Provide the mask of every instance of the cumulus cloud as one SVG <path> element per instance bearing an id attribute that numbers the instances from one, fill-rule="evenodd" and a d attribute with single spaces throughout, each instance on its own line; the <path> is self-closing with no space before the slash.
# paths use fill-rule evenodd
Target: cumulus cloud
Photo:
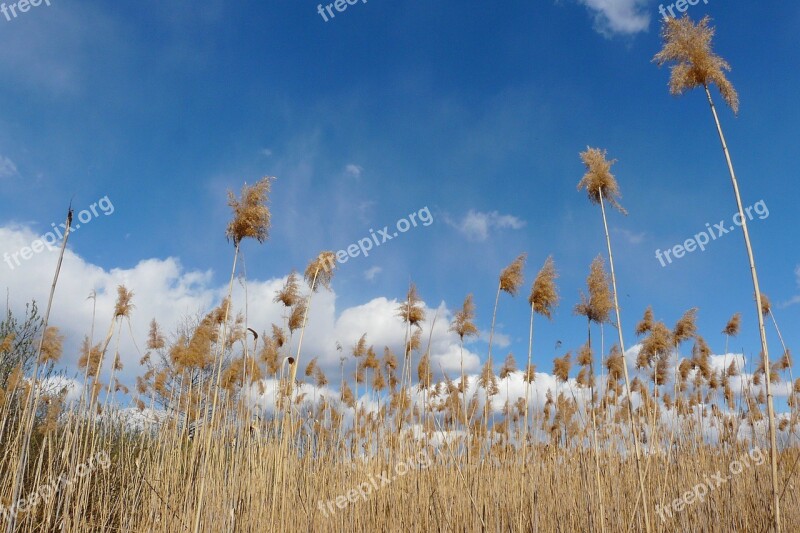
<path id="1" fill-rule="evenodd" d="M 117 287 L 122 284 L 134 293 L 130 329 L 126 323 L 122 329 L 120 352 L 124 369 L 121 373 L 122 382 L 130 386 L 143 371 L 138 363 L 151 319 L 155 318 L 167 334 L 175 331 L 186 318 L 206 313 L 219 303 L 227 293 L 227 283 L 215 283 L 211 271 L 185 270 L 178 258 L 146 259 L 130 268 L 105 269 L 90 263 L 68 248 L 63 262 L 50 323 L 60 328 L 67 338 L 62 362 L 68 372 L 76 372 L 79 345 L 83 337 L 94 330 L 94 342 L 98 342 L 112 321 Z M 321 291 L 313 296 L 301 358 L 301 366 L 315 356 L 326 371 L 339 371 L 339 354 L 336 347 L 338 341 L 347 353 L 364 333 L 379 353 L 388 345 L 397 355 L 402 353 L 406 329 L 396 315 L 398 300 L 381 297 L 347 309 L 337 309 L 335 292 Z M 12 269 L 5 263 L 0 263 L 0 288 L 9 290 L 9 301 L 12 309 L 19 310 L 33 298 L 42 306 L 46 300 L 59 252 L 54 248 L 34 255 L 21 266 Z M 443 302 L 437 308 L 425 307 L 427 319 L 423 324 L 425 348 L 430 334 L 430 324 L 436 319 L 431 340 L 432 369 L 450 371 L 460 368 L 459 338 L 447 329 L 453 315 Z M 269 331 L 272 323 L 283 324 L 284 308 L 272 301 L 276 292 L 284 284 L 285 276 L 266 280 L 250 279 L 247 285 L 247 325 L 258 332 Z M 14 251 L 28 245 L 38 237 L 28 227 L 0 227 L 0 251 Z M 245 291 L 241 283 L 235 283 L 233 294 L 234 312 L 245 313 Z M 480 366 L 478 355 L 464 349 L 465 371 L 476 371 Z M 94 290 L 97 299 L 87 298 Z M 350 356 L 346 365 L 353 365 Z"/>
<path id="2" fill-rule="evenodd" d="M 648 30 L 650 19 L 650 14 L 647 9 L 649 5 L 648 0 L 579 0 L 594 14 L 594 26 L 597 31 L 606 37 L 610 37 L 616 34 L 630 35 Z"/>
<path id="3" fill-rule="evenodd" d="M 494 347 L 500 348 L 504 348 L 508 347 L 511 343 L 510 337 L 508 335 L 494 331 L 492 342 Z M 488 343 L 490 336 L 490 330 L 479 330 L 479 338 L 484 341 Z"/>
<path id="4" fill-rule="evenodd" d="M 446 223 L 455 228 L 470 240 L 481 242 L 487 240 L 490 234 L 493 230 L 506 229 L 512 229 L 517 230 L 523 228 L 526 222 L 513 215 L 502 215 L 496 211 L 486 212 L 475 211 L 471 209 L 460 221 L 455 221 L 445 216 Z"/>

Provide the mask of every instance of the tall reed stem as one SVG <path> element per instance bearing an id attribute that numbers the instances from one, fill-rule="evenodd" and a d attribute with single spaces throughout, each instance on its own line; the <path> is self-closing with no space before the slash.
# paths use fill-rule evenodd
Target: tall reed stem
<path id="1" fill-rule="evenodd" d="M 728 168 L 740 218 L 755 294 L 763 363 L 765 371 L 765 385 L 767 400 L 769 437 L 771 449 L 770 456 L 772 483 L 773 527 L 776 533 L 781 532 L 779 484 L 777 464 L 776 428 L 773 395 L 771 387 L 770 363 L 762 307 L 762 301 L 758 278 L 748 229 L 738 185 L 731 158 L 715 106 L 707 84 L 704 87 L 719 136 Z"/>

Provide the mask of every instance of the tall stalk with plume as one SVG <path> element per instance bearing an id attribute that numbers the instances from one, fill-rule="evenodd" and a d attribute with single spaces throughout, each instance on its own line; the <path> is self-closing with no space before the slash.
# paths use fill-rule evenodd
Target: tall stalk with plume
<path id="1" fill-rule="evenodd" d="M 457 311 L 451 324 L 449 330 L 456 333 L 459 337 L 460 343 L 460 362 L 461 380 L 459 386 L 462 398 L 463 414 L 463 426 L 466 433 L 469 434 L 467 415 L 467 396 L 468 386 L 464 369 L 463 347 L 465 338 L 474 337 L 478 335 L 478 330 L 474 324 L 475 312 L 475 305 L 473 299 L 473 295 L 469 294 L 464 301 L 461 310 Z M 466 449 L 469 450 L 469 445 Z"/>
<path id="2" fill-rule="evenodd" d="M 499 277 L 498 284 L 493 312 L 488 345 L 488 354 L 485 368 L 491 369 L 493 364 L 492 357 L 492 350 L 495 325 L 500 293 L 505 292 L 514 297 L 518 292 L 524 281 L 524 267 L 527 255 L 524 253 L 518 256 L 511 264 L 502 270 Z M 488 432 L 488 413 L 490 409 L 489 404 L 492 398 L 487 393 L 487 407 L 484 411 L 484 430 Z"/>
<path id="3" fill-rule="evenodd" d="M 696 24 L 688 16 L 678 19 L 667 19 L 662 27 L 663 49 L 655 55 L 654 60 L 658 65 L 672 64 L 669 86 L 670 92 L 676 96 L 695 88 L 703 87 L 707 98 L 729 172 L 740 219 L 754 289 L 763 364 L 765 370 L 769 434 L 771 450 L 770 456 L 772 479 L 772 508 L 773 528 L 777 533 L 781 530 L 779 484 L 777 465 L 776 426 L 773 396 L 771 385 L 769 355 L 765 329 L 762 300 L 752 247 L 737 180 L 726 141 L 710 90 L 712 84 L 717 86 L 723 99 L 736 115 L 739 108 L 739 99 L 736 90 L 724 73 L 732 69 L 724 59 L 713 52 L 711 45 L 715 30 L 710 24 L 710 17 L 705 17 Z"/>
<path id="4" fill-rule="evenodd" d="M 621 322 L 615 271 L 605 208 L 605 201 L 625 215 L 625 209 L 620 205 L 618 200 L 621 195 L 617 181 L 610 171 L 611 167 L 616 161 L 606 159 L 607 151 L 588 147 L 580 156 L 587 171 L 578 184 L 578 190 L 585 189 L 591 203 L 600 205 L 608 250 L 613 294 L 613 300 L 616 317 L 616 326 L 621 353 L 625 354 L 625 347 Z M 630 380 L 627 363 L 623 357 L 623 372 L 625 380 L 629 420 L 634 444 L 639 485 L 643 504 L 643 513 L 647 533 L 651 531 L 647 494 L 645 488 L 645 473 L 642 467 L 641 452 L 633 411 Z"/>
<path id="5" fill-rule="evenodd" d="M 296 356 L 290 370 L 290 378 L 287 387 L 287 395 L 291 397 L 292 389 L 296 376 L 299 363 L 304 335 L 313 294 L 322 286 L 329 290 L 336 262 L 335 254 L 331 251 L 323 251 L 313 260 L 309 264 L 304 273 L 304 278 L 309 286 L 310 292 L 305 301 L 302 323 L 300 330 L 300 334 Z"/>
<path id="6" fill-rule="evenodd" d="M 587 279 L 588 297 L 581 292 L 581 302 L 575 306 L 574 313 L 587 318 L 587 345 L 580 351 L 578 361 L 581 366 L 589 369 L 589 377 L 578 381 L 588 382 L 590 390 L 590 412 L 592 424 L 592 438 L 595 462 L 595 476 L 600 512 L 601 531 L 605 531 L 605 511 L 600 479 L 599 449 L 597 435 L 594 383 L 595 378 L 591 342 L 591 326 L 593 322 L 599 325 L 610 322 L 610 312 L 614 307 L 609 289 L 609 278 L 604 269 L 602 257 L 598 256 L 593 261 L 590 267 L 590 273 Z"/>
<path id="7" fill-rule="evenodd" d="M 538 314 L 550 320 L 559 300 L 555 279 L 558 277 L 552 257 L 548 257 L 534 280 L 528 300 L 531 309 L 529 333 L 529 344 L 527 364 L 524 374 L 525 385 L 525 401 L 523 441 L 523 446 L 527 446 L 527 439 L 529 404 L 529 395 L 530 383 L 534 381 L 535 371 L 532 362 L 532 347 L 534 314 Z"/>
<path id="8" fill-rule="evenodd" d="M 267 205 L 271 186 L 272 177 L 264 177 L 252 186 L 244 185 L 241 192 L 241 198 L 237 199 L 233 192 L 228 191 L 228 204 L 233 212 L 233 216 L 226 229 L 226 238 L 234 243 L 234 257 L 222 322 L 219 331 L 216 346 L 214 378 L 208 381 L 213 388 L 213 396 L 210 415 L 213 420 L 217 406 L 226 340 L 228 316 L 230 312 L 232 290 L 241 243 L 248 237 L 262 243 L 268 239 L 271 222 L 271 214 Z M 200 477 L 200 486 L 194 525 L 194 533 L 201 530 L 201 513 L 205 489 L 205 472 L 207 468 L 208 454 L 205 454 Z M 209 429 L 206 433 L 205 450 L 209 450 L 213 432 Z"/>

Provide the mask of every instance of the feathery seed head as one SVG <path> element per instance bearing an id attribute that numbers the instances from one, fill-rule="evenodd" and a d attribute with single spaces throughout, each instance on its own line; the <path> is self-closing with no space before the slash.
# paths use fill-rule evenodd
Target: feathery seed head
<path id="1" fill-rule="evenodd" d="M 581 302 L 575 306 L 574 312 L 578 315 L 587 317 L 591 321 L 599 324 L 606 323 L 610 320 L 610 313 L 614 308 L 610 287 L 610 278 L 604 269 L 604 263 L 602 257 L 597 256 L 593 261 L 590 268 L 590 273 L 587 279 L 587 284 L 589 292 L 588 298 L 581 292 Z"/>
<path id="2" fill-rule="evenodd" d="M 475 307 L 472 294 L 469 294 L 465 299 L 461 310 L 455 313 L 454 319 L 448 330 L 454 332 L 461 338 L 462 342 L 466 338 L 478 335 L 478 331 L 473 322 L 475 314 Z"/>
<path id="3" fill-rule="evenodd" d="M 228 191 L 228 205 L 233 209 L 233 218 L 229 223 L 226 230 L 226 237 L 238 246 L 244 238 L 254 238 L 261 244 L 268 238 L 271 220 L 271 215 L 267 205 L 271 184 L 272 177 L 265 177 L 252 186 L 244 185 L 241 192 L 241 198 L 237 199 L 233 192 Z"/>
<path id="4" fill-rule="evenodd" d="M 672 333 L 675 344 L 679 344 L 691 338 L 695 335 L 697 330 L 696 325 L 696 320 L 697 308 L 692 308 L 686 312 L 676 324 Z"/>
<path id="5" fill-rule="evenodd" d="M 330 290 L 330 285 L 336 264 L 336 257 L 333 251 L 322 251 L 315 259 L 310 262 L 305 271 L 304 277 L 312 291 L 316 292 L 320 285 Z"/>
<path id="6" fill-rule="evenodd" d="M 637 324 L 635 332 L 637 336 L 640 336 L 647 332 L 651 331 L 653 326 L 654 321 L 654 317 L 652 307 L 648 306 L 641 321 Z"/>
<path id="7" fill-rule="evenodd" d="M 605 200 L 623 214 L 628 214 L 618 201 L 621 196 L 620 188 L 614 176 L 610 171 L 611 167 L 617 160 L 606 160 L 607 151 L 596 148 L 587 147 L 586 151 L 579 153 L 587 171 L 578 184 L 578 190 L 586 189 L 587 195 L 592 203 L 600 204 L 601 200 Z"/>
<path id="8" fill-rule="evenodd" d="M 277 292 L 273 302 L 278 303 L 278 302 L 282 303 L 284 307 L 292 307 L 300 297 L 299 290 L 299 284 L 297 274 L 293 269 L 287 278 L 283 287 Z"/>
<path id="9" fill-rule="evenodd" d="M 117 288 L 117 299 L 115 305 L 114 318 L 122 317 L 129 318 L 130 312 L 134 307 L 131 301 L 134 294 L 131 290 L 130 292 L 124 285 L 119 285 Z"/>
<path id="10" fill-rule="evenodd" d="M 500 290 L 506 292 L 512 296 L 516 295 L 524 280 L 523 275 L 523 271 L 526 258 L 526 254 L 524 253 L 516 258 L 512 263 L 501 272 L 499 280 L 500 284 Z"/>
<path id="11" fill-rule="evenodd" d="M 723 333 L 728 336 L 734 337 L 738 335 L 740 328 L 741 318 L 741 314 L 737 312 L 733 315 L 724 328 Z"/>
<path id="12" fill-rule="evenodd" d="M 542 268 L 537 275 L 534 281 L 529 298 L 529 304 L 533 307 L 533 311 L 551 320 L 553 311 L 559 300 L 555 280 L 558 277 L 552 257 L 551 255 L 545 262 Z"/>
<path id="13" fill-rule="evenodd" d="M 713 53 L 711 45 L 715 30 L 710 24 L 710 18 L 706 16 L 696 24 L 686 15 L 681 18 L 670 18 L 665 20 L 661 33 L 664 42 L 662 50 L 656 54 L 653 60 L 660 66 L 673 62 L 669 85 L 670 93 L 676 96 L 694 88 L 716 84 L 723 98 L 735 113 L 738 113 L 739 103 L 738 94 L 730 81 L 726 77 L 725 72 L 732 69 L 725 60 Z"/>

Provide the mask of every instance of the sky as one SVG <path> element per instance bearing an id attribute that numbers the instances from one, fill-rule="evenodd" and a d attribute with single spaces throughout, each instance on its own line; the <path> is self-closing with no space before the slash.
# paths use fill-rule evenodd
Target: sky
<path id="1" fill-rule="evenodd" d="M 458 340 L 446 327 L 467 294 L 474 294 L 481 337 L 465 346 L 465 368 L 474 374 L 485 360 L 498 274 L 522 251 L 528 254 L 525 285 L 518 297 L 500 296 L 493 353 L 500 361 L 511 351 L 522 368 L 528 355 L 529 286 L 548 255 L 556 262 L 561 303 L 552 321 L 536 317 L 533 358 L 541 373 L 552 373 L 552 359 L 585 343 L 586 323 L 573 314 L 593 257 L 607 254 L 600 210 L 576 187 L 585 170 L 577 154 L 589 146 L 607 149 L 628 215 L 608 211 L 626 346 L 637 344 L 634 328 L 648 304 L 670 328 L 687 309 L 698 307 L 698 328 L 717 355 L 726 354 L 722 329 L 734 312 L 742 312 L 742 332 L 727 348 L 751 361 L 760 349 L 751 277 L 741 231 L 738 227 L 683 257 L 662 263 L 657 256 L 723 220 L 730 230 L 737 205 L 706 97 L 698 89 L 677 98 L 668 93 L 669 71 L 651 62 L 660 45 L 660 3 L 646 0 L 557 0 L 488 2 L 357 1 L 332 17 L 314 1 L 103 2 L 83 0 L 50 0 L 21 12 L 18 8 L 0 13 L 0 284 L 14 313 L 33 298 L 44 308 L 58 256 L 55 250 L 20 252 L 64 221 L 70 202 L 82 224 L 70 237 L 50 319 L 66 336 L 62 368 L 75 373 L 79 340 L 94 330 L 95 343 L 110 322 L 118 284 L 135 292 L 130 332 L 122 334 L 123 381 L 131 385 L 142 371 L 137 362 L 152 317 L 171 333 L 184 317 L 208 312 L 226 294 L 234 251 L 224 232 L 230 216 L 226 193 L 274 175 L 270 200 L 272 227 L 266 243 L 245 242 L 234 288 L 234 306 L 247 311 L 248 325 L 261 332 L 283 316 L 271 299 L 291 269 L 302 270 L 321 250 L 344 250 L 388 227 L 389 240 L 338 265 L 331 290 L 314 295 L 302 358 L 317 357 L 329 373 L 339 369 L 338 341 L 346 353 L 364 332 L 377 349 L 402 346 L 404 328 L 393 312 L 413 281 L 426 304 L 434 365 L 453 375 L 460 363 Z M 795 153 L 800 132 L 799 4 L 770 0 L 760 3 L 704 0 L 686 10 L 695 21 L 709 14 L 717 30 L 713 48 L 733 66 L 729 77 L 740 94 L 741 110 L 735 116 L 712 87 L 740 184 L 762 289 L 769 296 L 785 342 L 792 349 L 800 340 L 800 270 Z M 772 320 L 766 322 L 771 354 L 779 356 L 782 350 Z M 604 344 L 607 351 L 616 333 L 606 326 Z"/>

